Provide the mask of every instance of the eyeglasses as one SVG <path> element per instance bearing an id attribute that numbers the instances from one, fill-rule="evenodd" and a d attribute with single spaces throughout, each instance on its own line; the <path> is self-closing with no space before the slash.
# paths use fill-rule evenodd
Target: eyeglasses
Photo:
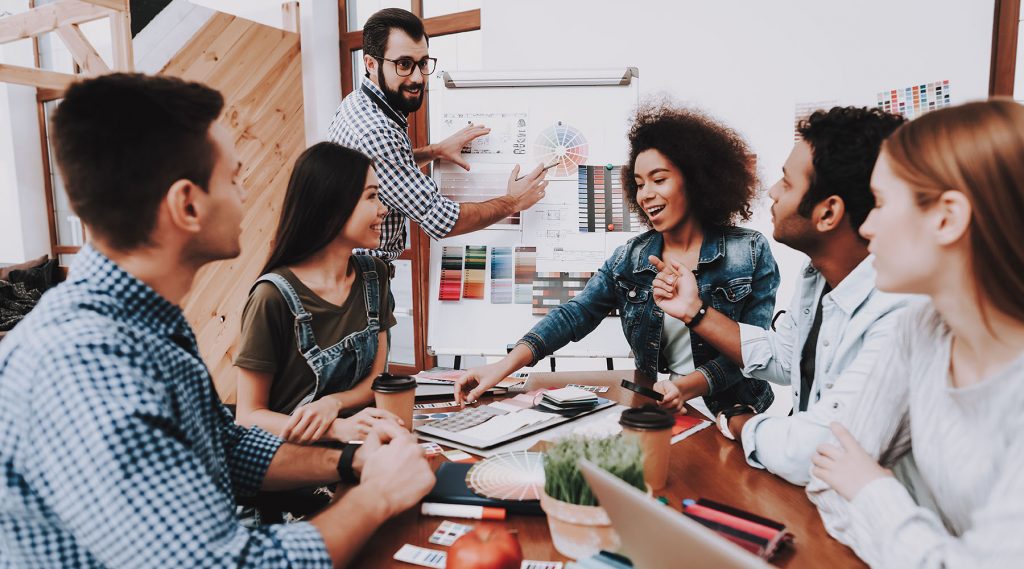
<path id="1" fill-rule="evenodd" d="M 390 62 L 394 64 L 398 76 L 404 77 L 412 75 L 414 68 L 418 68 L 422 75 L 426 76 L 431 74 L 436 67 L 437 59 L 435 58 L 426 57 L 417 62 L 410 58 L 400 58 L 396 60 L 386 58 L 379 56 L 371 56 L 377 59 Z"/>

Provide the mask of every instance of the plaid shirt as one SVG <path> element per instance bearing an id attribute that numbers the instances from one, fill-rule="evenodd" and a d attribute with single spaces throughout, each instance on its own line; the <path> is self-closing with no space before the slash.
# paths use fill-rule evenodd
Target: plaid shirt
<path id="1" fill-rule="evenodd" d="M 238 427 L 217 398 L 193 334 L 180 309 L 87 245 L 76 257 L 70 280 L 45 295 L 38 305 L 0 345 L 0 567 L 330 567 L 321 534 L 308 522 L 248 529 L 236 520 L 234 495 L 251 495 L 257 490 L 281 441 L 263 431 Z"/>
<path id="2" fill-rule="evenodd" d="M 375 171 L 380 181 L 380 198 L 389 211 L 383 223 L 380 249 L 373 250 L 356 250 L 357 253 L 371 254 L 392 261 L 403 252 L 406 240 L 406 218 L 413 219 L 432 239 L 441 239 L 451 231 L 459 217 L 460 209 L 459 204 L 441 195 L 433 179 L 421 171 L 414 158 L 412 144 L 407 133 L 408 125 L 404 114 L 389 109 L 399 122 L 390 118 L 363 89 L 357 89 L 344 98 L 334 117 L 328 131 L 328 140 L 361 151 L 373 159 Z M 367 80 L 362 84 L 371 91 L 386 105 L 384 94 L 375 84 Z"/>

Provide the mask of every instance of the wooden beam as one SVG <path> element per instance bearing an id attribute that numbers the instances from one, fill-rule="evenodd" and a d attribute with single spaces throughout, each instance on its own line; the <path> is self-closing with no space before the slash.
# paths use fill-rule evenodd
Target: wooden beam
<path id="1" fill-rule="evenodd" d="M 75 61 L 80 65 L 86 75 L 99 75 L 111 72 L 109 67 L 92 45 L 77 25 L 71 24 L 58 27 L 56 32 L 67 47 Z"/>
<path id="2" fill-rule="evenodd" d="M 300 26 L 299 1 L 291 1 L 282 3 L 282 25 L 284 30 L 295 33 L 300 33 Z"/>
<path id="3" fill-rule="evenodd" d="M 36 95 L 37 101 L 41 103 L 63 98 L 64 94 L 64 89 L 38 88 Z"/>
<path id="4" fill-rule="evenodd" d="M 113 68 L 118 71 L 134 71 L 134 60 L 131 30 L 131 17 L 129 11 L 119 12 L 110 13 L 110 29 L 112 45 Z"/>
<path id="5" fill-rule="evenodd" d="M 79 78 L 74 75 L 5 64 L 0 64 L 0 82 L 12 83 L 47 89 L 61 90 L 65 89 L 73 82 Z"/>
<path id="6" fill-rule="evenodd" d="M 1018 34 L 1020 22 L 1020 12 L 1021 0 L 996 0 L 993 30 L 992 55 L 990 70 L 990 83 L 989 92 L 990 96 L 1014 96 L 1014 91 L 1016 58 L 1018 46 Z"/>
<path id="7" fill-rule="evenodd" d="M 426 32 L 431 37 L 435 37 L 457 33 L 479 30 L 481 26 L 479 9 L 475 9 L 429 18 L 423 21 Z M 362 30 L 342 33 L 341 44 L 351 52 L 362 48 Z"/>
<path id="8" fill-rule="evenodd" d="M 28 11 L 0 18 L 0 44 L 21 40 L 54 30 L 64 25 L 79 24 L 103 18 L 113 14 L 109 9 L 76 0 L 59 0 L 59 1 L 34 8 Z"/>
<path id="9" fill-rule="evenodd" d="M 125 12 L 130 11 L 129 0 L 81 0 L 84 2 L 113 10 Z"/>

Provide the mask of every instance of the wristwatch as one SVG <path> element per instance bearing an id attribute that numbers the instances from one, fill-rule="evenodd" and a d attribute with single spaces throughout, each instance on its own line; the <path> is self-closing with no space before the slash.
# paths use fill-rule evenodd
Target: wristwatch
<path id="1" fill-rule="evenodd" d="M 728 439 L 734 441 L 736 440 L 736 435 L 732 433 L 729 427 L 729 419 L 736 416 L 747 414 L 757 414 L 756 410 L 752 405 L 737 404 L 721 411 L 717 414 L 716 419 L 717 426 L 721 433 Z"/>
<path id="2" fill-rule="evenodd" d="M 347 444 L 342 451 L 336 468 L 342 483 L 347 484 L 355 484 L 359 482 L 359 476 L 354 472 L 353 463 L 355 453 L 360 447 L 360 445 L 354 444 Z"/>

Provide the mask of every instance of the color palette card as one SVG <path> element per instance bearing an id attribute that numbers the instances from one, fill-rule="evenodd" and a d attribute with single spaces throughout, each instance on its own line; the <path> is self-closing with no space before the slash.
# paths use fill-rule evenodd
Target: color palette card
<path id="1" fill-rule="evenodd" d="M 403 562 L 430 568 L 435 569 L 442 569 L 446 568 L 447 553 L 443 551 L 419 547 L 411 544 L 405 544 L 394 554 L 393 559 Z"/>
<path id="2" fill-rule="evenodd" d="M 463 257 L 464 251 L 462 247 L 446 246 L 442 248 L 441 278 L 439 296 L 439 300 L 444 301 L 456 301 L 461 300 L 462 292 Z"/>
<path id="3" fill-rule="evenodd" d="M 537 247 L 515 247 L 515 269 L 514 302 L 517 304 L 531 304 L 533 300 L 533 281 L 536 274 L 537 258 Z"/>
<path id="4" fill-rule="evenodd" d="M 428 539 L 429 543 L 444 546 L 450 546 L 460 537 L 473 529 L 473 525 L 461 524 L 445 520 L 439 526 Z"/>
<path id="5" fill-rule="evenodd" d="M 514 271 L 513 247 L 492 247 L 491 252 L 491 304 L 513 304 Z"/>
<path id="6" fill-rule="evenodd" d="M 591 272 L 538 272 L 533 283 L 533 293 L 532 314 L 539 316 L 544 316 L 557 306 L 568 302 L 583 290 L 589 280 L 595 273 Z"/>
<path id="7" fill-rule="evenodd" d="M 549 171 L 549 178 L 564 178 L 574 176 L 578 167 L 586 162 L 589 154 L 589 145 L 584 135 L 579 129 L 561 121 L 557 122 L 542 131 L 534 142 L 533 152 L 542 164 L 556 163 L 555 167 Z"/>
<path id="8" fill-rule="evenodd" d="M 465 260 L 463 298 L 468 299 L 483 299 L 487 250 L 487 246 L 466 246 L 465 251 Z"/>
<path id="9" fill-rule="evenodd" d="M 589 165 L 578 167 L 578 200 L 579 232 L 584 233 L 623 232 L 635 232 L 641 230 L 639 219 L 628 205 L 623 193 L 621 180 L 622 166 L 597 166 Z"/>
<path id="10" fill-rule="evenodd" d="M 884 111 L 895 114 L 901 114 L 909 120 L 913 119 L 925 113 L 945 107 L 951 106 L 952 102 L 950 96 L 950 80 L 944 80 L 923 84 L 919 84 L 887 91 L 879 92 L 877 98 L 877 106 Z"/>

